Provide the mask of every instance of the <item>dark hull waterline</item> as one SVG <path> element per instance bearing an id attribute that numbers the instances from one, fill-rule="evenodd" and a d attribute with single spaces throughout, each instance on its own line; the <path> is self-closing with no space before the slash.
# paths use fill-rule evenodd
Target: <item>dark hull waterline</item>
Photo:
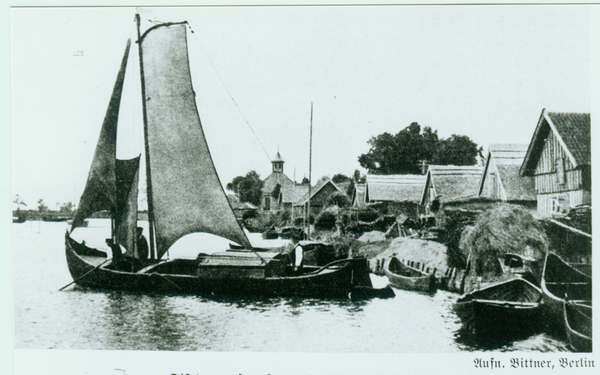
<path id="1" fill-rule="evenodd" d="M 224 271 L 227 277 L 202 277 L 191 274 L 160 272 L 162 270 L 174 270 L 181 266 L 181 260 L 165 261 L 155 267 L 155 271 L 143 272 L 128 272 L 111 269 L 111 261 L 101 257 L 80 255 L 74 249 L 78 244 L 67 236 L 66 245 L 66 255 L 68 267 L 74 281 L 81 286 L 106 289 L 122 289 L 136 291 L 163 291 L 189 293 L 210 293 L 244 295 L 287 296 L 308 296 L 312 297 L 331 296 L 348 296 L 355 286 L 371 287 L 366 259 L 349 259 L 328 267 L 317 268 L 313 272 L 309 268 L 303 275 L 270 277 L 242 276 L 260 272 L 259 267 L 230 267 Z M 224 267 L 219 267 L 219 274 L 223 274 Z M 236 278 L 236 274 L 243 275 Z"/>
<path id="2" fill-rule="evenodd" d="M 524 279 L 514 279 L 492 285 L 465 295 L 458 299 L 454 307 L 455 312 L 460 318 L 463 324 L 463 329 L 468 333 L 474 335 L 490 335 L 507 337 L 511 336 L 526 335 L 541 329 L 542 313 L 540 306 L 540 302 L 542 295 L 541 290 Z"/>

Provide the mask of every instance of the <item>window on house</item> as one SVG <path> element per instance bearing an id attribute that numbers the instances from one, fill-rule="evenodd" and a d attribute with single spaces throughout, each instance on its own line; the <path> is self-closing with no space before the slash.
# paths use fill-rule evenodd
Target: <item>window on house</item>
<path id="1" fill-rule="evenodd" d="M 264 210 L 270 210 L 270 197 L 265 197 L 264 204 Z"/>

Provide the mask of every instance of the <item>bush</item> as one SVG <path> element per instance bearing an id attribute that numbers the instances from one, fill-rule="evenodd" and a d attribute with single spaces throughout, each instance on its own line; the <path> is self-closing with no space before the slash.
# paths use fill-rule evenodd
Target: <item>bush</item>
<path id="1" fill-rule="evenodd" d="M 370 210 L 362 210 L 358 212 L 358 219 L 359 221 L 368 222 L 372 222 L 378 219 L 380 215 L 377 211 L 368 209 Z"/>
<path id="2" fill-rule="evenodd" d="M 302 217 L 298 217 L 294 219 L 293 224 L 295 226 L 301 227 L 305 224 L 304 222 L 304 218 Z M 310 215 L 309 218 L 309 224 L 314 224 L 315 220 L 313 215 Z"/>
<path id="3" fill-rule="evenodd" d="M 315 224 L 315 229 L 327 230 L 331 230 L 335 228 L 336 224 L 336 217 L 333 213 L 329 212 L 322 212 L 317 218 Z"/>
<path id="4" fill-rule="evenodd" d="M 242 219 L 245 220 L 255 218 L 258 216 L 258 212 L 255 210 L 248 210 L 250 211 L 245 211 L 242 216 Z"/>
<path id="5" fill-rule="evenodd" d="M 327 207 L 333 206 L 337 206 L 341 208 L 345 208 L 349 206 L 350 205 L 350 201 L 347 195 L 339 192 L 338 192 L 331 194 L 327 199 L 325 205 Z"/>

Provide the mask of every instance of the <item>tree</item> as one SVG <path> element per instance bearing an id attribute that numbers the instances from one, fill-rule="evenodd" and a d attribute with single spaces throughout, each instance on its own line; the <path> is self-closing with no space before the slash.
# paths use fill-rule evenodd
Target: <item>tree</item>
<path id="1" fill-rule="evenodd" d="M 44 199 L 39 199 L 37 203 L 38 203 L 38 207 L 37 207 L 39 212 L 45 212 L 49 209 L 48 208 L 45 204 L 43 200 Z"/>
<path id="2" fill-rule="evenodd" d="M 301 182 L 302 185 L 308 185 L 309 183 L 309 181 L 307 177 L 303 177 L 302 181 Z"/>
<path id="3" fill-rule="evenodd" d="M 254 171 L 250 171 L 244 176 L 237 176 L 231 182 L 226 185 L 226 189 L 235 193 L 240 201 L 241 202 L 248 202 L 254 205 L 259 206 L 262 200 L 262 189 L 264 184 L 259 175 Z"/>
<path id="4" fill-rule="evenodd" d="M 477 155 L 481 153 L 482 148 L 478 148 L 476 143 L 475 143 L 466 136 L 453 134 L 450 138 L 440 141 L 433 156 L 433 164 L 450 165 L 475 165 L 477 162 Z"/>
<path id="5" fill-rule="evenodd" d="M 353 176 L 353 181 L 356 183 L 365 183 L 366 181 L 366 176 L 361 176 L 361 174 L 359 170 L 355 170 Z"/>
<path id="6" fill-rule="evenodd" d="M 63 204 L 62 204 L 60 208 L 60 212 L 66 214 L 72 214 L 74 210 L 74 206 L 72 202 L 68 202 Z"/>
<path id="7" fill-rule="evenodd" d="M 27 205 L 22 199 L 19 194 L 16 194 L 14 200 L 13 198 L 13 203 L 17 204 L 17 210 L 20 210 L 21 205 L 26 207 Z"/>
<path id="8" fill-rule="evenodd" d="M 416 121 L 394 135 L 384 133 L 370 139 L 368 143 L 371 147 L 367 153 L 359 156 L 358 160 L 361 166 L 368 169 L 369 173 L 378 174 L 423 174 L 422 168 L 423 162 L 445 165 L 451 164 L 460 165 L 476 165 L 476 158 L 479 151 L 476 144 L 466 136 L 455 135 L 445 140 L 440 140 L 437 133 L 429 127 L 422 128 Z"/>
<path id="9" fill-rule="evenodd" d="M 332 178 L 332 181 L 337 184 L 338 183 L 349 181 L 351 181 L 351 179 L 347 176 L 337 173 L 339 174 L 335 174 Z"/>

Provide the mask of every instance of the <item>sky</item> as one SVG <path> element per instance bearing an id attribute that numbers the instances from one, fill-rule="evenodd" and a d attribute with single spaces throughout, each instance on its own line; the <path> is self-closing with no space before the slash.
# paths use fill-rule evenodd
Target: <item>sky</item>
<path id="1" fill-rule="evenodd" d="M 222 185 L 254 169 L 264 179 L 271 173 L 271 162 L 278 150 L 285 161 L 285 174 L 298 181 L 309 174 L 309 134 L 313 104 L 312 180 L 341 173 L 351 176 L 359 168 L 358 157 L 369 150 L 368 139 L 385 132 L 394 134 L 414 122 L 433 128 L 443 139 L 454 134 L 466 135 L 485 149 L 492 143 L 529 143 L 541 111 L 591 112 L 589 7 L 581 6 L 290 6 L 286 7 L 193 7 L 140 9 L 141 18 L 159 21 L 187 21 L 194 32 L 187 35 L 192 77 L 200 118 Z M 52 209 L 65 202 L 77 203 L 84 187 L 99 133 L 128 37 L 135 39 L 134 8 L 12 8 L 11 14 L 11 157 L 12 196 L 18 194 L 32 210 L 41 198 Z M 132 49 L 122 104 L 119 157 L 137 156 L 142 150 L 139 79 L 135 70 L 137 49 Z"/>

